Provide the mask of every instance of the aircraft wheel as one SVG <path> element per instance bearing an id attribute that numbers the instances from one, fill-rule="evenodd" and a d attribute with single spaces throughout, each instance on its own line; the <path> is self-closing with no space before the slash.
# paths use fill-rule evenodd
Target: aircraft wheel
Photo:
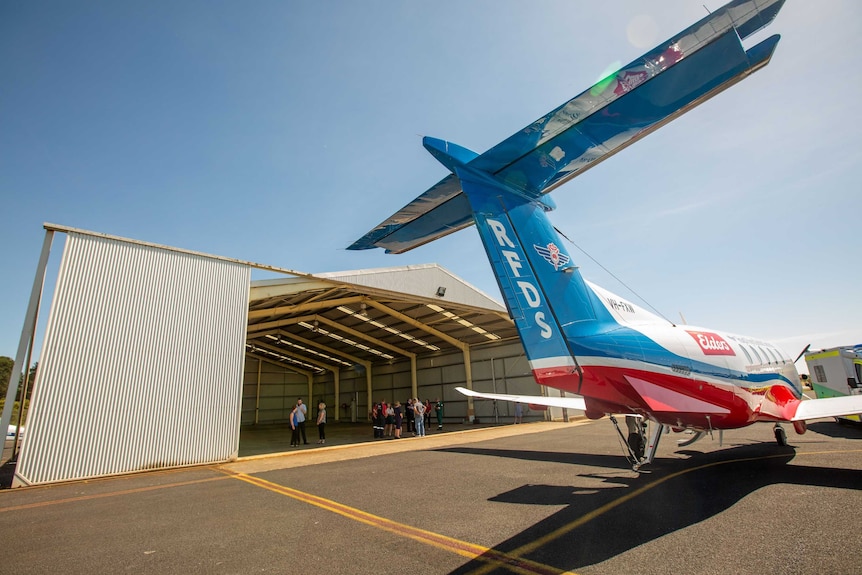
<path id="1" fill-rule="evenodd" d="M 643 457 L 645 452 L 645 447 L 643 439 L 639 434 L 635 433 L 630 433 L 627 439 L 628 444 L 635 456 L 639 462 Z"/>
<path id="2" fill-rule="evenodd" d="M 774 429 L 774 433 L 777 444 L 782 447 L 787 446 L 787 440 L 785 431 L 782 427 L 776 426 Z"/>

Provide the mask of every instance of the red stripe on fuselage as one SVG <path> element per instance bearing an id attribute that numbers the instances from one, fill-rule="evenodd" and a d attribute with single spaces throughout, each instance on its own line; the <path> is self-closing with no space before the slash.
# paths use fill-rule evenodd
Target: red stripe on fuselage
<path id="1" fill-rule="evenodd" d="M 690 427 L 708 429 L 732 429 L 746 426 L 758 421 L 787 421 L 795 410 L 794 406 L 798 400 L 787 386 L 780 383 L 765 384 L 757 387 L 742 387 L 738 382 L 727 380 L 721 383 L 636 369 L 608 366 L 582 366 L 583 380 L 569 366 L 557 368 L 549 368 L 532 371 L 536 380 L 539 384 L 584 396 L 589 411 L 605 413 L 635 413 L 650 417 L 664 424 L 677 427 Z M 636 378 L 696 400 L 714 405 L 719 413 L 711 413 L 693 412 L 656 409 L 656 401 L 652 405 L 633 388 L 625 376 Z"/>

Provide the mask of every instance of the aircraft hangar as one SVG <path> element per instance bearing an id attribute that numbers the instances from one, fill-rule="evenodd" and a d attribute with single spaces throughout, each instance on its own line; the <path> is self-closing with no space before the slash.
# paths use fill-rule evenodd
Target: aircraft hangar
<path id="1" fill-rule="evenodd" d="M 38 377 L 33 389 L 24 438 L 17 459 L 13 487 L 233 460 L 238 456 L 240 426 L 286 423 L 298 396 L 306 400 L 312 418 L 319 400 L 327 404 L 330 421 L 367 422 L 371 401 L 404 401 L 412 397 L 444 400 L 446 421 L 473 421 L 498 415 L 490 401 L 474 403 L 455 391 L 455 386 L 505 393 L 537 393 L 513 323 L 502 304 L 435 264 L 317 274 L 311 274 L 47 223 L 46 234 L 12 374 L 21 374 L 35 342 L 42 338 Z M 66 235 L 44 334 L 35 333 L 49 254 L 55 234 Z M 11 381 L 0 426 L 8 426 L 18 384 Z M 251 270 L 266 272 L 270 279 L 251 281 Z"/>
<path id="2" fill-rule="evenodd" d="M 503 306 L 435 264 L 331 273 L 253 282 L 250 288 L 243 424 L 285 420 L 297 397 L 310 397 L 314 406 L 321 400 L 334 407 L 335 418 L 365 419 L 370 407 L 368 399 L 406 402 L 409 397 L 442 398 L 448 403 L 447 417 L 461 419 L 475 417 L 474 409 L 461 394 L 449 394 L 453 385 L 473 386 L 474 353 L 480 361 L 489 361 L 481 350 L 488 348 L 507 357 L 524 358 L 514 325 Z M 267 393 L 264 388 L 276 385 L 276 393 Z M 489 379 L 485 369 L 478 375 L 482 380 Z M 282 385 L 292 391 L 284 393 L 278 391 Z M 250 404 L 253 386 L 254 409 Z M 267 402 L 259 398 L 277 398 Z"/>

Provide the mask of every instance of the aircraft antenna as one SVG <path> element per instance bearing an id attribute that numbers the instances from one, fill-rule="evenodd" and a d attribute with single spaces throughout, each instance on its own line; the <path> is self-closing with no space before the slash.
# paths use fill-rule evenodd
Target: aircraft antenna
<path id="1" fill-rule="evenodd" d="M 576 244 L 558 228 L 555 225 L 554 228 L 561 236 L 602 269 L 633 294 L 642 302 L 659 316 L 676 328 L 676 324 L 670 320 L 663 314 L 653 306 L 644 298 L 594 258 L 582 248 Z"/>

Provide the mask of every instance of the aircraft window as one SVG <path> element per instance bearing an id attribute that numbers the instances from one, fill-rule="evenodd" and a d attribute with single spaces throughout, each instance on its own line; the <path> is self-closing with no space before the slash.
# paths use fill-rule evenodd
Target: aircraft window
<path id="1" fill-rule="evenodd" d="M 744 353 L 746 357 L 749 364 L 752 364 L 753 362 L 752 358 L 748 351 L 744 345 L 740 344 L 740 347 Z"/>
<path id="2" fill-rule="evenodd" d="M 753 345 L 752 348 L 751 348 L 757 359 L 757 363 L 759 364 L 763 364 L 764 362 L 757 350 Z"/>

